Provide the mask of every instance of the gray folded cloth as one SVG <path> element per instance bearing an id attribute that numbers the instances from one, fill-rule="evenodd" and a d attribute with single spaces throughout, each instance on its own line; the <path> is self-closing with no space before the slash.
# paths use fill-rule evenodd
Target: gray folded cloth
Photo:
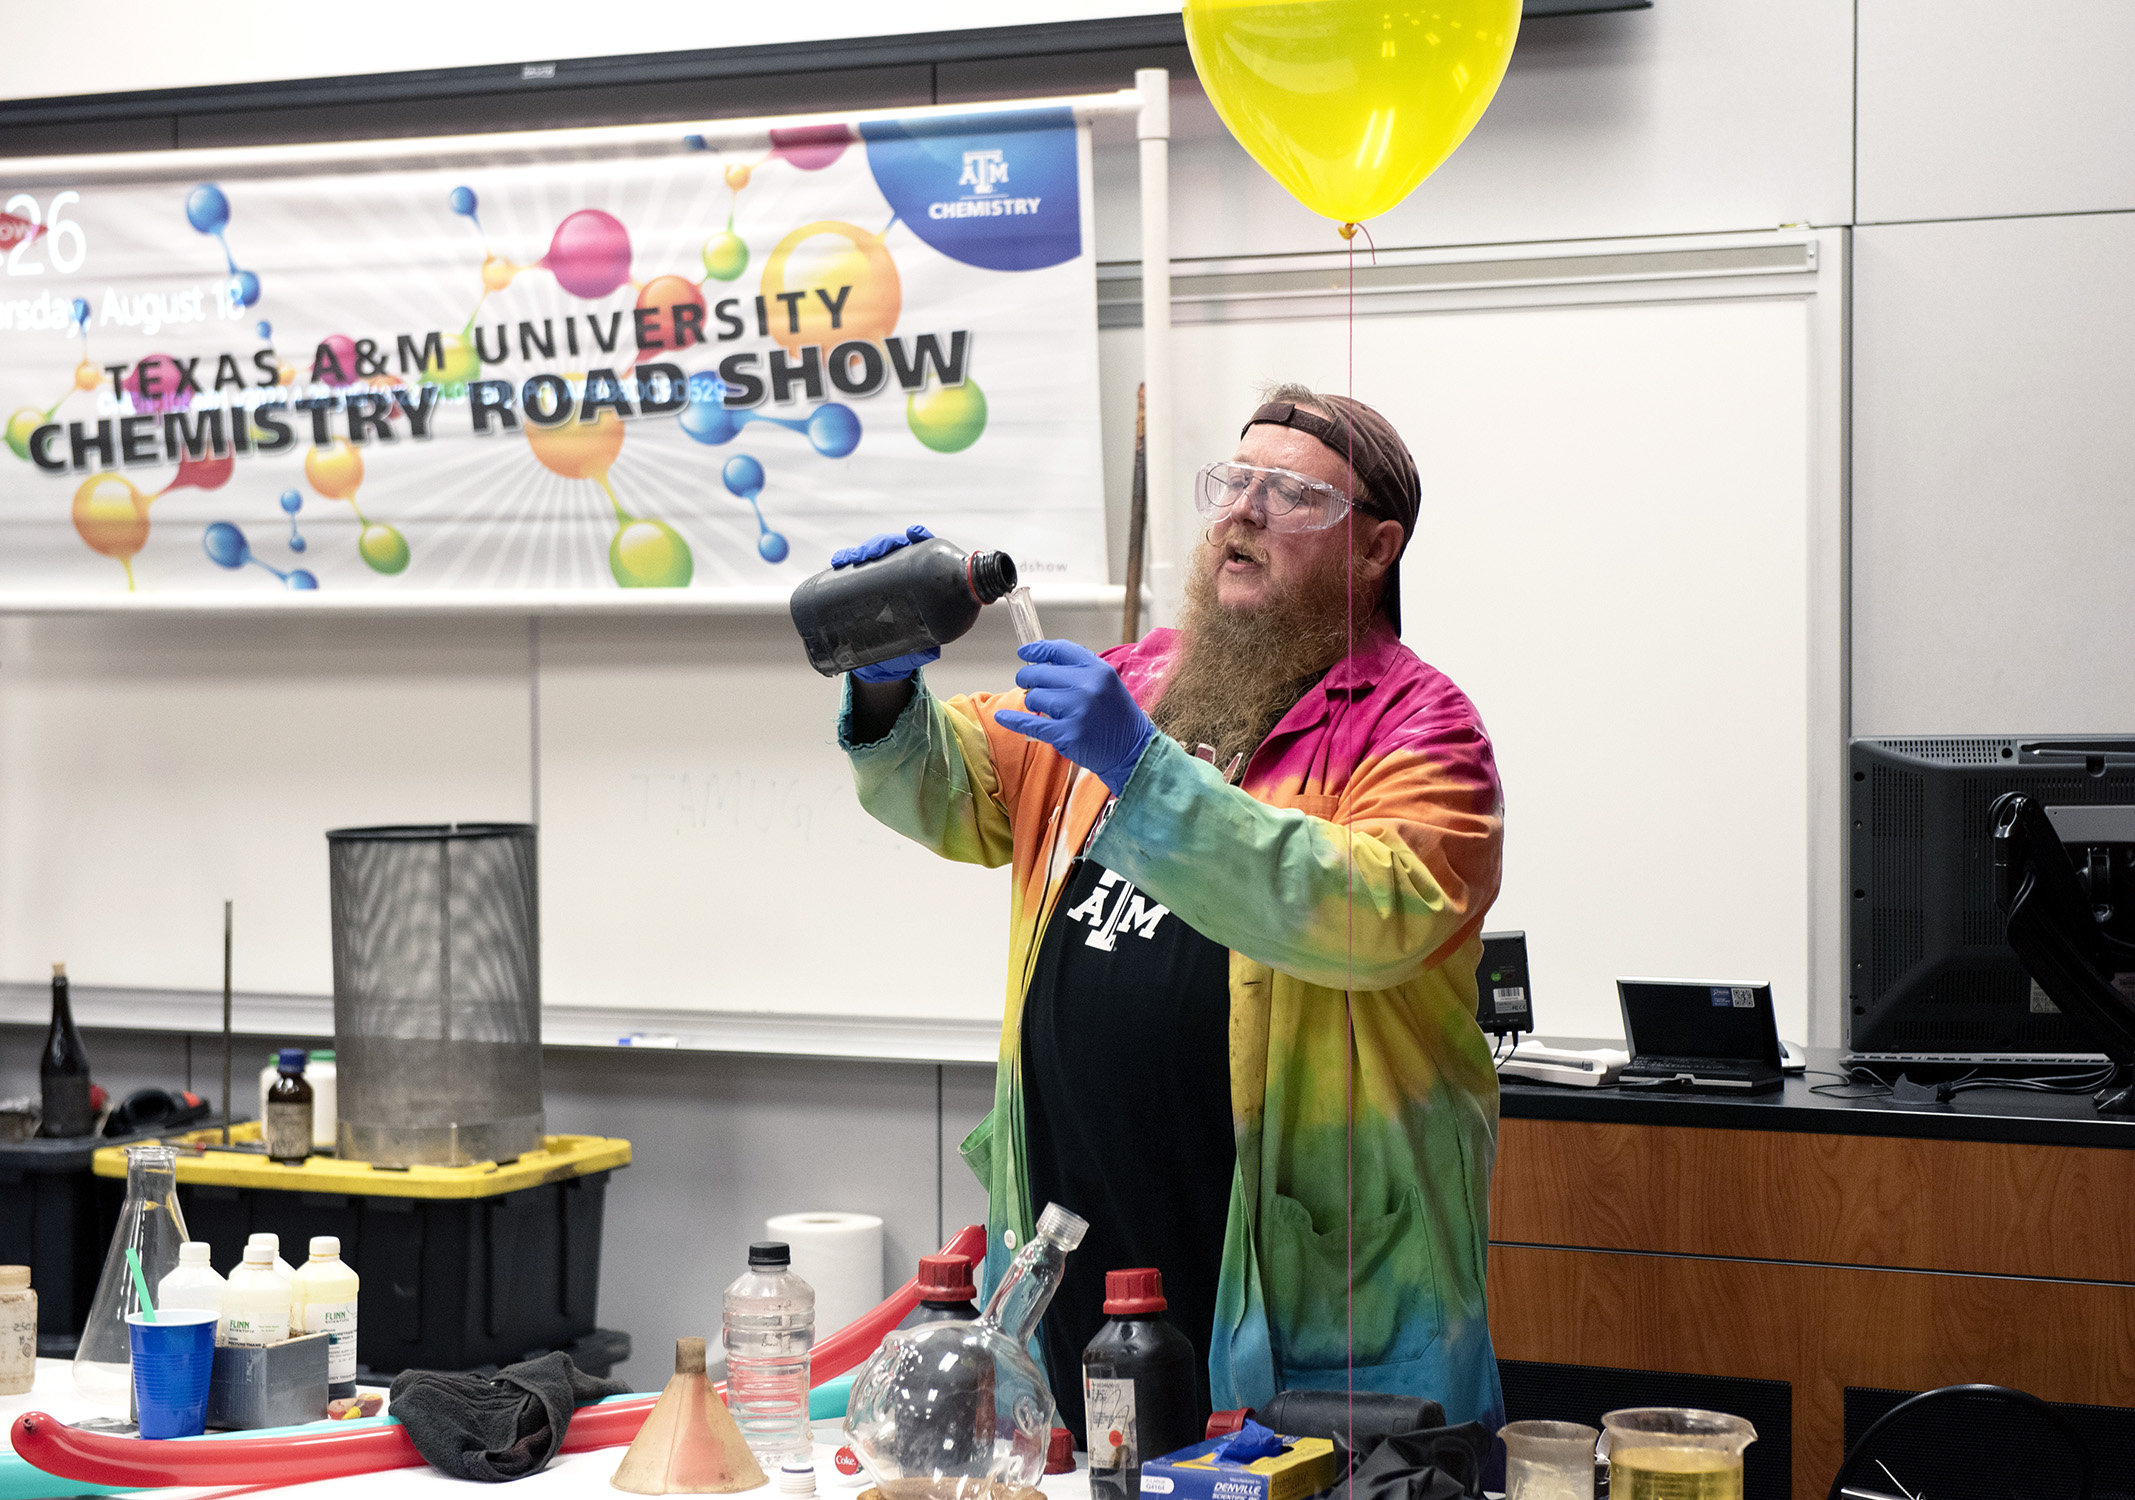
<path id="1" fill-rule="evenodd" d="M 504 1368 L 493 1377 L 461 1373 L 412 1370 L 402 1372 L 391 1385 L 389 1412 L 403 1423 L 420 1455 L 433 1467 L 452 1477 L 483 1482 L 506 1482 L 540 1471 L 559 1451 L 575 1407 L 628 1391 L 625 1382 L 592 1377 L 578 1370 L 567 1354 L 559 1351 Z"/>

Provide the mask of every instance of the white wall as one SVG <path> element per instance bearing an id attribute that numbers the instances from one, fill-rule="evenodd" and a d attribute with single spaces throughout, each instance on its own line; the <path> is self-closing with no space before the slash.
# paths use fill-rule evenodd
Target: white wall
<path id="1" fill-rule="evenodd" d="M 2135 212 L 1863 227 L 1856 232 L 1854 371 L 1854 729 L 1862 735 L 2135 731 L 2135 654 L 2125 647 L 2135 616 L 2135 303 Z"/>
<path id="2" fill-rule="evenodd" d="M 1407 201 L 1368 227 L 1380 248 L 1772 229 L 1782 224 L 1841 225 L 1851 215 L 1852 4 L 1847 0 L 1661 0 L 1652 10 L 1533 20 L 1524 25 L 1509 70 L 1492 107 L 1454 156 Z M 1194 79 L 1181 73 L 1174 85 L 1172 254 L 1183 259 L 1339 249 L 1334 226 L 1307 213 L 1247 157 L 1226 132 Z M 1130 142 L 1122 130 L 1115 157 L 1100 165 L 1098 232 L 1101 259 L 1136 259 L 1138 222 Z"/>
<path id="3" fill-rule="evenodd" d="M 1858 215 L 1861 223 L 2135 209 L 2135 116 L 2128 76 L 2135 67 L 2135 9 L 2121 0 L 2040 0 L 2015 8 L 1994 0 L 1860 0 L 1859 15 Z"/>
<path id="4" fill-rule="evenodd" d="M 2135 665 L 2121 646 L 2135 617 L 2135 508 L 2129 505 L 2135 453 L 2128 399 L 2135 382 L 2135 294 L 2127 272 L 2135 246 L 2135 10 L 2117 0 L 2046 0 L 2015 13 L 1982 0 L 1860 0 L 1859 200 L 1854 305 L 1854 725 L 1862 735 L 2135 731 Z"/>

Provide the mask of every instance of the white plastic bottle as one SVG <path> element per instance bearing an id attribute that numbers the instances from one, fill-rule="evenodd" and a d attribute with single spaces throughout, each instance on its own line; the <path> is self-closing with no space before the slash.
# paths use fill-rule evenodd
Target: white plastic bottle
<path id="1" fill-rule="evenodd" d="M 813 1447 L 808 1415 L 815 1290 L 791 1271 L 789 1246 L 780 1242 L 760 1242 L 750 1245 L 748 1271 L 724 1290 L 723 1336 L 727 1357 L 727 1402 L 752 1453 L 773 1470 L 785 1456 L 810 1456 Z"/>
<path id="2" fill-rule="evenodd" d="M 247 1252 L 254 1246 L 264 1246 L 273 1269 L 285 1284 L 293 1288 L 295 1273 L 294 1268 L 279 1256 L 279 1235 L 269 1232 L 255 1232 L 248 1237 Z"/>
<path id="3" fill-rule="evenodd" d="M 335 1397 L 354 1396 L 357 1347 L 359 1276 L 339 1258 L 340 1242 L 335 1236 L 314 1236 L 310 1241 L 310 1259 L 295 1275 L 292 1332 L 302 1334 L 325 1332 L 329 1337 L 328 1364 L 329 1395 Z"/>
<path id="4" fill-rule="evenodd" d="M 211 1267 L 211 1246 L 207 1242 L 185 1241 L 180 1246 L 179 1265 L 163 1277 L 156 1290 L 156 1304 L 159 1309 L 186 1309 L 212 1311 L 220 1315 L 226 1284 L 224 1278 Z"/>
<path id="5" fill-rule="evenodd" d="M 246 1250 L 244 1262 L 234 1269 L 225 1286 L 218 1329 L 218 1342 L 227 1346 L 258 1347 L 284 1342 L 290 1334 L 290 1291 L 275 1268 L 272 1250 L 254 1238 Z"/>

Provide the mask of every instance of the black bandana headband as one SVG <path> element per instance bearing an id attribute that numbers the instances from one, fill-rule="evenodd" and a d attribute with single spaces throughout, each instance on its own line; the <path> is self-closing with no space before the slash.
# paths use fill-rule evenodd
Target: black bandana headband
<path id="1" fill-rule="evenodd" d="M 1241 429 L 1241 438 L 1256 424 L 1280 425 L 1305 433 L 1345 460 L 1354 476 L 1352 503 L 1369 514 L 1399 522 L 1403 528 L 1402 551 L 1413 534 L 1420 509 L 1420 481 L 1414 460 L 1400 436 L 1379 412 L 1349 398 L 1329 395 L 1321 398 L 1344 419 L 1339 422 L 1285 400 L 1261 404 Z M 1387 575 L 1380 606 L 1397 631 L 1400 627 L 1399 590 L 1399 556 Z"/>

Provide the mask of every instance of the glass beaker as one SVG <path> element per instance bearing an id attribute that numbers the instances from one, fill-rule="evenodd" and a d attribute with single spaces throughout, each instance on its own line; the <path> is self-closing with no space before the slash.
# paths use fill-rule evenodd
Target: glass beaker
<path id="1" fill-rule="evenodd" d="M 1510 1423 L 1499 1431 L 1506 1448 L 1506 1500 L 1594 1500 L 1595 1450 L 1600 1433 L 1594 1428 L 1577 1423 L 1533 1420 Z"/>
<path id="2" fill-rule="evenodd" d="M 1679 1408 L 1633 1408 L 1606 1413 L 1603 1418 L 1609 1446 L 1611 1500 L 1743 1500 L 1743 1451 L 1758 1435 L 1745 1419 L 1719 1412 Z"/>
<path id="3" fill-rule="evenodd" d="M 1043 1473 L 1056 1405 L 1042 1372 L 1027 1351 L 1038 1324 L 1060 1283 L 1066 1258 L 1087 1232 L 1085 1220 L 1056 1204 L 1046 1206 L 1034 1235 L 1014 1260 L 976 1322 L 945 1321 L 892 1332 L 853 1383 L 845 1427 L 884 1500 L 1011 1500 L 1036 1486 Z"/>
<path id="4" fill-rule="evenodd" d="M 188 1237 L 177 1196 L 176 1149 L 160 1145 L 129 1146 L 125 1203 L 106 1255 L 92 1307 L 73 1362 L 76 1391 L 85 1399 L 122 1414 L 131 1408 L 131 1344 L 126 1317 L 141 1310 L 126 1252 L 129 1247 L 137 1250 L 144 1279 L 152 1287 L 179 1264 L 180 1247 Z"/>

